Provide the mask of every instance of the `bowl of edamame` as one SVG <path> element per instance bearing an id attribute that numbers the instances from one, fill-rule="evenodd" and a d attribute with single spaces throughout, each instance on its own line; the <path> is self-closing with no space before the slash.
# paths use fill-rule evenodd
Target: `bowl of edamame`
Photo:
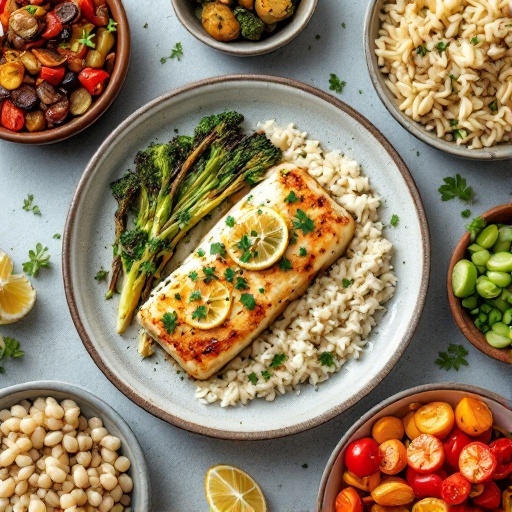
<path id="1" fill-rule="evenodd" d="M 512 365 L 512 204 L 504 204 L 490 210 L 473 220 L 468 229 L 455 248 L 448 271 L 447 288 L 449 303 L 454 318 L 458 326 L 467 339 L 478 349 L 491 357 Z"/>

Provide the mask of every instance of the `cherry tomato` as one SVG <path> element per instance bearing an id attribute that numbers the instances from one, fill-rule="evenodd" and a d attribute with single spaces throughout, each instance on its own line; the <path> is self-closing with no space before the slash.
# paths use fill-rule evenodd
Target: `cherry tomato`
<path id="1" fill-rule="evenodd" d="M 472 440 L 475 441 L 481 442 L 485 444 L 489 444 L 492 438 L 493 431 L 492 427 L 485 431 L 481 434 L 473 438 Z"/>
<path id="2" fill-rule="evenodd" d="M 501 492 L 498 486 L 493 480 L 485 482 L 483 492 L 478 496 L 473 499 L 473 503 L 476 505 L 486 509 L 496 509 L 500 507 L 501 499 Z"/>
<path id="3" fill-rule="evenodd" d="M 452 512 L 452 507 L 449 507 L 448 504 L 441 499 L 437 498 L 432 498 L 428 497 L 430 498 L 425 498 L 415 503 L 412 508 L 412 512 Z"/>
<path id="4" fill-rule="evenodd" d="M 479 442 L 472 442 L 464 447 L 461 452 L 459 458 L 459 471 L 472 483 L 478 483 L 483 482 L 491 478 L 495 470 L 497 463 L 496 457 L 493 454 L 488 446 Z"/>
<path id="5" fill-rule="evenodd" d="M 6 99 L 2 105 L 1 113 L 0 117 L 2 126 L 10 130 L 15 131 L 19 131 L 23 128 L 25 121 L 25 114 L 23 110 L 13 104 L 10 100 Z"/>
<path id="6" fill-rule="evenodd" d="M 379 445 L 379 451 L 381 458 L 380 469 L 382 473 L 389 475 L 394 475 L 399 473 L 407 467 L 407 453 L 404 445 L 399 439 L 389 439 Z"/>
<path id="7" fill-rule="evenodd" d="M 345 464 L 348 470 L 361 478 L 369 476 L 379 470 L 381 459 L 379 452 L 379 446 L 374 439 L 367 437 L 351 442 L 347 448 L 345 455 Z"/>
<path id="8" fill-rule="evenodd" d="M 407 456 L 408 464 L 416 471 L 423 474 L 432 473 L 440 469 L 444 462 L 445 456 L 443 446 L 440 440 L 433 436 L 428 434 L 421 434 L 421 435 L 412 440 L 407 449 Z"/>
<path id="9" fill-rule="evenodd" d="M 433 435 L 443 440 L 451 431 L 455 422 L 453 409 L 447 402 L 431 402 L 418 409 L 415 413 L 414 420 L 419 431 L 422 433 Z"/>
<path id="10" fill-rule="evenodd" d="M 512 473 L 512 440 L 507 438 L 501 438 L 492 442 L 489 446 L 491 452 L 495 457 L 497 461 L 497 465 L 493 475 L 493 479 L 500 480 L 505 478 Z"/>
<path id="11" fill-rule="evenodd" d="M 62 66 L 56 67 L 50 67 L 42 66 L 39 77 L 54 86 L 59 85 L 62 81 L 64 77 L 66 72 L 66 68 Z"/>
<path id="12" fill-rule="evenodd" d="M 464 476 L 457 472 L 452 474 L 443 481 L 441 487 L 441 498 L 449 504 L 452 505 L 458 505 L 464 502 L 469 496 L 471 489 L 471 483 Z"/>
<path id="13" fill-rule="evenodd" d="M 363 505 L 362 501 L 360 497 L 355 489 L 351 487 L 347 487 L 340 492 L 337 496 L 335 502 L 335 508 L 336 512 L 363 512 Z"/>
<path id="14" fill-rule="evenodd" d="M 41 36 L 46 39 L 51 39 L 56 37 L 62 30 L 63 26 L 61 21 L 53 11 L 49 11 L 46 16 L 46 29 Z"/>
<path id="15" fill-rule="evenodd" d="M 458 465 L 460 453 L 462 451 L 463 447 L 472 442 L 471 438 L 457 427 L 455 427 L 452 431 L 447 439 L 443 443 L 446 458 L 446 462 L 454 469 L 458 469 Z"/>
<path id="16" fill-rule="evenodd" d="M 406 471 L 406 478 L 408 483 L 414 491 L 416 498 L 420 499 L 430 497 L 441 498 L 441 486 L 443 479 L 440 475 L 435 473 L 431 474 L 420 474 L 410 467 L 408 467 Z"/>

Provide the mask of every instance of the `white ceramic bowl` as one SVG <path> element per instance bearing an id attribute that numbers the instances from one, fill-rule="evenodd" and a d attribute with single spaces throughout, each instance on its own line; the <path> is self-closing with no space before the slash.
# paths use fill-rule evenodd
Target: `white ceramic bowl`
<path id="1" fill-rule="evenodd" d="M 388 398 L 370 410 L 353 425 L 340 440 L 329 459 L 323 474 L 317 500 L 317 512 L 333 512 L 335 499 L 342 487 L 342 477 L 344 470 L 344 456 L 347 445 L 354 440 L 367 436 L 371 436 L 371 430 L 374 423 L 382 417 L 390 415 L 404 416 L 408 410 L 408 405 L 413 402 L 427 403 L 433 401 L 444 401 L 454 406 L 465 396 L 471 396 L 485 402 L 492 411 L 495 423 L 512 432 L 512 404 L 499 395 L 479 387 L 457 383 L 438 383 L 419 386 L 403 391 Z"/>
<path id="2" fill-rule="evenodd" d="M 500 144 L 489 148 L 475 149 L 469 149 L 463 145 L 458 145 L 454 142 L 445 141 L 419 123 L 414 121 L 399 109 L 399 102 L 385 83 L 385 75 L 380 71 L 375 53 L 375 41 L 378 36 L 380 25 L 379 14 L 386 0 L 371 0 L 368 4 L 365 21 L 364 38 L 364 45 L 367 65 L 373 85 L 381 101 L 392 116 L 408 131 L 418 139 L 443 152 L 460 157 L 477 160 L 501 160 L 512 159 L 512 143 Z"/>
<path id="3" fill-rule="evenodd" d="M 287 44 L 299 34 L 306 26 L 313 14 L 317 6 L 318 0 L 301 0 L 299 5 L 292 18 L 279 28 L 272 34 L 259 41 L 248 41 L 240 40 L 228 42 L 217 41 L 204 30 L 200 22 L 194 14 L 194 10 L 197 5 L 193 0 L 171 0 L 177 17 L 186 29 L 196 38 L 211 47 L 227 54 L 243 57 L 262 55 L 272 52 L 282 47 Z"/>
<path id="4" fill-rule="evenodd" d="M 52 397 L 59 401 L 65 399 L 73 399 L 80 408 L 81 412 L 86 418 L 97 417 L 101 418 L 105 427 L 111 434 L 117 436 L 121 441 L 121 447 L 120 452 L 130 460 L 131 466 L 128 472 L 133 481 L 133 490 L 131 494 L 131 510 L 139 512 L 146 512 L 150 510 L 151 499 L 148 470 L 144 458 L 143 452 L 137 439 L 128 425 L 119 414 L 106 403 L 83 388 L 63 382 L 55 381 L 34 381 L 8 387 L 0 390 L 0 410 L 10 407 L 25 399 L 32 400 L 38 397 Z"/>

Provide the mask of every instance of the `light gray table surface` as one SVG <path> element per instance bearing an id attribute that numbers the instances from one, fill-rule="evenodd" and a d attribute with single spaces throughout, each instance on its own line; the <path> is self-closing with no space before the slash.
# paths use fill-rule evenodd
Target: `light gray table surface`
<path id="1" fill-rule="evenodd" d="M 244 59 L 224 55 L 195 40 L 178 22 L 168 0 L 124 0 L 132 35 L 131 64 L 124 87 L 112 107 L 95 125 L 76 137 L 56 145 L 31 147 L 0 141 L 0 247 L 13 257 L 19 270 L 37 241 L 48 245 L 53 267 L 32 280 L 39 294 L 35 307 L 28 317 L 16 324 L 0 327 L 0 335 L 19 338 L 26 353 L 24 359 L 8 363 L 6 375 L 0 375 L 0 387 L 41 379 L 61 380 L 82 385 L 108 402 L 125 418 L 141 442 L 149 466 L 154 512 L 198 512 L 207 510 L 203 489 L 203 479 L 208 466 L 220 463 L 233 464 L 246 470 L 259 482 L 268 500 L 270 510 L 278 512 L 308 512 L 315 509 L 316 497 L 323 469 L 334 447 L 347 428 L 366 411 L 383 399 L 403 389 L 429 382 L 453 381 L 479 385 L 512 400 L 511 367 L 485 356 L 467 342 L 454 323 L 447 302 L 445 281 L 450 255 L 467 222 L 459 213 L 466 207 L 456 200 L 442 203 L 438 191 L 444 177 L 461 173 L 476 192 L 476 201 L 469 207 L 475 215 L 495 205 L 510 202 L 512 190 L 512 162 L 470 162 L 445 155 L 414 139 L 388 114 L 373 90 L 365 63 L 362 36 L 366 1 L 320 0 L 316 12 L 305 30 L 285 48 L 266 56 Z M 330 72 L 347 82 L 342 94 L 336 96 L 356 109 L 384 133 L 406 162 L 421 193 L 430 228 L 432 254 L 430 287 L 420 324 L 406 351 L 389 375 L 371 392 L 354 407 L 323 425 L 290 437 L 266 441 L 241 442 L 212 439 L 181 430 L 154 417 L 131 402 L 113 386 L 94 364 L 77 335 L 65 299 L 61 268 L 61 241 L 51 238 L 56 233 L 62 233 L 73 193 L 87 162 L 104 139 L 121 121 L 143 104 L 170 90 L 203 78 L 234 73 L 271 74 L 298 79 L 328 92 Z M 438 351 L 445 350 L 450 343 L 461 343 L 468 349 L 469 366 L 448 373 L 434 364 Z M 43 215 L 35 216 L 21 209 L 27 194 L 32 194 Z M 176 42 L 182 42 L 184 55 L 181 61 L 169 60 L 163 65 L 160 57 L 169 56 Z"/>

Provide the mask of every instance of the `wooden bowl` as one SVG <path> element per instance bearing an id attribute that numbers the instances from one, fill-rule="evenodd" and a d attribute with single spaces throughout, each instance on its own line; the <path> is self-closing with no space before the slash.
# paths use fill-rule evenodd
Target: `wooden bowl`
<path id="1" fill-rule="evenodd" d="M 38 132 L 16 132 L 0 127 L 0 138 L 8 141 L 25 144 L 33 144 L 37 145 L 55 143 L 76 135 L 94 123 L 110 106 L 120 92 L 128 70 L 130 58 L 130 31 L 128 21 L 123 4 L 121 0 L 106 0 L 112 17 L 117 22 L 116 41 L 114 48 L 116 56 L 112 73 L 104 92 L 93 103 L 87 112 L 81 116 L 72 118 L 56 127 Z"/>
<path id="2" fill-rule="evenodd" d="M 467 312 L 462 306 L 461 299 L 454 295 L 452 287 L 452 273 L 454 265 L 460 260 L 464 258 L 466 250 L 469 244 L 469 234 L 467 231 L 462 237 L 455 248 L 449 266 L 447 280 L 447 290 L 449 303 L 454 320 L 468 341 L 481 351 L 489 356 L 506 363 L 512 364 L 512 348 L 508 347 L 503 349 L 492 347 L 486 340 L 485 336 L 475 325 L 473 320 Z M 505 223 L 512 224 L 512 204 L 505 204 L 496 207 L 482 214 L 481 217 L 489 223 Z"/>

